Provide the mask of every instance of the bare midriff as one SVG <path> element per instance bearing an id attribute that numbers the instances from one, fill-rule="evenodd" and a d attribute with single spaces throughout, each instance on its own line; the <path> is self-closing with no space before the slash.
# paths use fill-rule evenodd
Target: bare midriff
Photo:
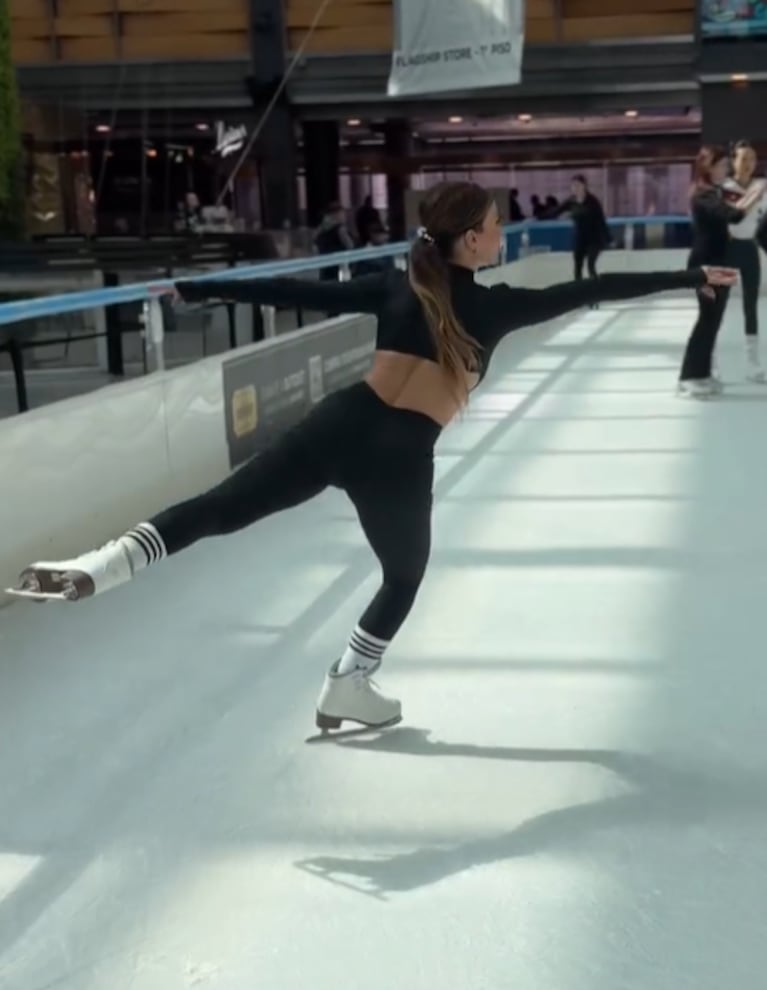
<path id="1" fill-rule="evenodd" d="M 453 419 L 460 408 L 460 404 L 442 370 L 436 362 L 412 355 L 388 351 L 376 351 L 372 367 L 365 377 L 367 383 L 383 402 L 393 407 L 418 412 L 445 426 Z M 478 381 L 478 374 L 467 374 L 467 388 L 472 389 Z"/>

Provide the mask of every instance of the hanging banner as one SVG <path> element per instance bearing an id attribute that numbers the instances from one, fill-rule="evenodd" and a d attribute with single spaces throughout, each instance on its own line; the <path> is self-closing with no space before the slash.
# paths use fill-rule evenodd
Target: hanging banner
<path id="1" fill-rule="evenodd" d="M 388 88 L 388 96 L 401 96 L 515 85 L 520 82 L 524 40 L 525 0 L 394 0 L 394 48 Z"/>

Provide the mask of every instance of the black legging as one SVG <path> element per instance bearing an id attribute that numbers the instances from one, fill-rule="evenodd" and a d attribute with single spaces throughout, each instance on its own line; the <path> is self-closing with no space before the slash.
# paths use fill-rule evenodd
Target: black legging
<path id="1" fill-rule="evenodd" d="M 425 571 L 430 551 L 434 444 L 442 428 L 420 413 L 392 408 L 381 401 L 364 382 L 325 397 L 305 418 L 222 483 L 201 495 L 175 505 L 150 520 L 163 538 L 169 555 L 178 552 L 201 538 L 235 532 L 267 516 L 309 500 L 331 485 L 345 490 L 356 509 L 365 534 L 383 569 L 383 583 L 358 623 L 368 634 L 390 642 L 410 611 Z"/>
<path id="2" fill-rule="evenodd" d="M 584 262 L 587 263 L 589 277 L 596 278 L 597 274 L 596 263 L 602 251 L 602 247 L 600 243 L 594 242 L 576 242 L 573 253 L 575 280 L 580 281 L 583 277 L 583 270 Z"/>
<path id="3" fill-rule="evenodd" d="M 699 314 L 688 341 L 680 374 L 680 381 L 707 379 L 711 377 L 713 356 L 716 341 L 729 296 L 729 288 L 718 287 L 714 291 L 713 299 L 699 289 L 698 294 Z"/>
<path id="4" fill-rule="evenodd" d="M 758 300 L 761 278 L 761 266 L 758 247 L 754 240 L 731 238 L 729 245 L 727 263 L 739 270 L 741 278 L 745 324 L 745 332 L 747 336 L 756 336 L 758 332 Z"/>

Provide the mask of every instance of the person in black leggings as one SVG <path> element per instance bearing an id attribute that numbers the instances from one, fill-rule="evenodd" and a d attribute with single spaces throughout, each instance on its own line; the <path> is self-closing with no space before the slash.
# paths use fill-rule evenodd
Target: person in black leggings
<path id="1" fill-rule="evenodd" d="M 428 414 L 387 404 L 366 380 L 324 397 L 300 422 L 220 484 L 202 494 L 172 506 L 99 549 L 72 560 L 32 564 L 21 576 L 21 587 L 29 593 L 75 600 L 120 585 L 140 570 L 205 538 L 236 532 L 268 516 L 307 501 L 331 485 L 344 490 L 356 508 L 361 526 L 382 568 L 382 583 L 355 628 L 343 656 L 328 672 L 317 706 L 317 725 L 336 729 L 344 719 L 379 727 L 401 719 L 400 702 L 382 695 L 369 679 L 410 611 L 424 575 L 430 553 L 434 447 L 444 425 Z M 423 228 L 411 251 L 409 273 L 393 270 L 338 284 L 279 278 L 181 281 L 176 287 L 183 300 L 217 299 L 372 314 L 377 318 L 376 360 L 385 351 L 382 368 L 403 355 L 409 368 L 414 357 L 433 378 L 442 407 L 448 398 L 452 416 L 467 399 L 469 387 L 485 378 L 495 347 L 513 330 L 550 320 L 592 302 L 629 299 L 666 290 L 732 281 L 733 272 L 709 270 L 612 275 L 535 290 L 500 284 L 487 288 L 475 282 L 475 269 L 497 261 L 502 233 L 498 211 L 488 192 L 470 183 L 456 183 L 434 188 L 421 204 Z"/>
<path id="2" fill-rule="evenodd" d="M 758 318 L 758 301 L 761 278 L 761 263 L 756 238 L 760 222 L 764 216 L 765 198 L 763 194 L 753 209 L 748 212 L 740 222 L 729 226 L 730 237 L 726 263 L 739 271 L 742 285 L 747 368 L 746 377 L 752 381 L 764 383 L 767 379 L 759 360 Z M 755 186 L 763 187 L 763 181 L 755 177 L 757 162 L 756 152 L 748 141 L 739 141 L 735 146 L 732 161 L 733 175 L 723 183 L 723 194 L 727 203 L 735 204 Z"/>
<path id="3" fill-rule="evenodd" d="M 694 171 L 694 183 L 691 195 L 693 243 L 688 262 L 688 268 L 695 269 L 702 265 L 726 265 L 730 250 L 729 225 L 741 222 L 749 211 L 755 207 L 762 195 L 762 188 L 755 186 L 733 203 L 728 203 L 723 196 L 722 187 L 727 175 L 728 157 L 726 149 L 720 147 L 704 146 L 697 156 Z M 713 355 L 717 337 L 729 296 L 729 286 L 716 287 L 706 286 L 698 289 L 699 315 L 688 340 L 679 376 L 679 393 L 690 397 L 707 398 L 721 391 L 721 384 L 712 373 Z"/>

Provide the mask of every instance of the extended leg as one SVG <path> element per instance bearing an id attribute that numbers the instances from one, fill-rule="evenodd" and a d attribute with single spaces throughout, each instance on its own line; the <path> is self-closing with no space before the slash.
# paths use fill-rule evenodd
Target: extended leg
<path id="1" fill-rule="evenodd" d="M 163 537 L 168 554 L 176 553 L 202 538 L 232 533 L 275 513 L 305 502 L 322 491 L 329 484 L 322 464 L 322 454 L 307 444 L 300 425 L 279 438 L 273 446 L 246 464 L 220 484 L 202 494 L 168 508 L 149 521 Z"/>
<path id="2" fill-rule="evenodd" d="M 21 573 L 19 589 L 8 589 L 11 594 L 36 598 L 55 598 L 73 601 L 108 590 L 131 579 L 138 571 L 206 537 L 231 533 L 274 513 L 306 501 L 324 489 L 327 485 L 321 449 L 307 442 L 303 423 L 276 440 L 273 446 L 208 492 L 179 503 L 131 529 L 116 540 L 71 560 L 37 562 Z"/>

